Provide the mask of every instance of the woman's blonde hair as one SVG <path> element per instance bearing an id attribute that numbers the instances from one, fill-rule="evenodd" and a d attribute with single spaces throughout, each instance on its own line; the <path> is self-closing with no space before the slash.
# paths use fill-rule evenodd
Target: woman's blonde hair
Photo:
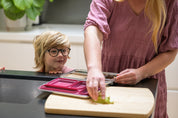
<path id="1" fill-rule="evenodd" d="M 36 36 L 33 41 L 33 44 L 35 52 L 35 58 L 34 58 L 36 66 L 34 68 L 41 70 L 43 70 L 45 67 L 44 60 L 45 62 L 44 58 L 45 52 L 51 48 L 58 47 L 66 47 L 70 48 L 70 43 L 67 36 L 59 32 L 55 31 L 47 31 L 41 34 Z"/>
<path id="2" fill-rule="evenodd" d="M 165 0 L 147 0 L 145 8 L 145 11 L 144 11 L 146 15 L 149 19 L 151 22 L 151 28 L 149 32 L 147 33 L 152 32 L 152 38 L 151 38 L 153 42 L 155 49 L 156 53 L 158 48 L 158 47 L 157 43 L 159 38 L 160 39 L 161 38 L 161 34 L 164 27 L 167 15 L 166 13 L 167 13 L 166 9 Z M 122 0 L 114 0 L 117 1 L 124 1 Z"/>
<path id="3" fill-rule="evenodd" d="M 155 49 L 156 53 L 157 51 L 158 47 L 157 43 L 159 38 L 160 39 L 161 38 L 161 34 L 164 27 L 167 15 L 166 13 L 167 13 L 166 5 L 165 4 L 165 0 L 147 0 L 145 10 L 145 12 L 147 16 L 150 20 L 152 23 L 151 27 L 150 32 L 152 31 L 152 39 Z"/>

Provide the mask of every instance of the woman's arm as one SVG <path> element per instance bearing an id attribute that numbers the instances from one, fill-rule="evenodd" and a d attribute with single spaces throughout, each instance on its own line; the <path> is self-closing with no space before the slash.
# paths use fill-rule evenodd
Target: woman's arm
<path id="1" fill-rule="evenodd" d="M 116 81 L 117 83 L 128 84 L 135 84 L 142 80 L 143 79 L 156 74 L 160 72 L 164 69 L 170 64 L 173 62 L 177 54 L 178 50 L 178 49 L 174 49 L 176 50 L 169 51 L 167 52 L 161 53 L 149 62 L 143 66 L 137 69 L 127 69 L 123 71 L 120 73 L 119 74 L 116 78 L 117 78 Z"/>
<path id="2" fill-rule="evenodd" d="M 174 50 L 162 53 L 157 56 L 151 61 L 144 66 L 143 66 L 138 69 L 142 72 L 140 73 L 143 73 L 142 76 L 144 78 L 154 75 L 160 72 L 164 69 L 170 64 L 173 62 L 177 54 L 178 50 L 176 49 Z"/>
<path id="3" fill-rule="evenodd" d="M 88 92 L 92 99 L 97 100 L 98 96 L 98 89 L 100 89 L 103 100 L 105 97 L 105 78 L 102 72 L 101 57 L 101 45 L 103 37 L 102 33 L 100 32 L 96 26 L 90 26 L 85 29 L 84 37 L 85 36 L 84 44 L 84 48 L 85 58 L 87 66 L 88 73 L 87 80 L 87 88 Z"/>

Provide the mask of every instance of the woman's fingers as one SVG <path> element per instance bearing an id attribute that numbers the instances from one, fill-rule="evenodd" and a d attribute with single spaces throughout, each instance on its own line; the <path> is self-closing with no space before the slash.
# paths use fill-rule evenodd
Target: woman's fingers
<path id="1" fill-rule="evenodd" d="M 93 90 L 92 88 L 93 95 L 93 99 L 96 100 L 98 99 L 98 83 L 97 79 L 93 79 Z"/>
<path id="2" fill-rule="evenodd" d="M 132 85 L 137 83 L 137 77 L 136 70 L 134 69 L 127 69 L 123 71 L 117 75 L 115 82 L 118 83 L 123 84 L 127 84 Z"/>
<path id="3" fill-rule="evenodd" d="M 125 73 L 129 72 L 129 69 L 127 69 L 122 71 L 117 75 L 121 75 Z"/>
<path id="4" fill-rule="evenodd" d="M 130 72 L 129 71 L 122 73 L 120 73 L 118 74 L 116 78 L 116 82 L 118 80 L 120 80 L 131 77 L 132 75 L 132 73 L 128 73 Z"/>
<path id="5" fill-rule="evenodd" d="M 121 80 L 121 79 L 116 80 L 116 83 L 122 84 L 126 84 L 130 85 L 135 84 L 135 83 L 134 79 L 130 78 L 125 78 Z"/>
<path id="6" fill-rule="evenodd" d="M 91 98 L 96 101 L 98 98 L 98 92 L 100 89 L 101 95 L 101 96 L 104 100 L 105 98 L 105 79 L 104 75 L 99 75 L 101 76 L 96 76 L 92 77 L 94 76 L 90 77 L 90 75 L 87 79 L 87 90 Z"/>
<path id="7" fill-rule="evenodd" d="M 0 67 L 0 70 L 5 70 L 5 67 Z"/>
<path id="8" fill-rule="evenodd" d="M 100 81 L 99 85 L 102 99 L 105 99 L 105 91 L 106 89 L 105 84 L 105 80 L 100 80 Z"/>
<path id="9" fill-rule="evenodd" d="M 93 81 L 91 80 L 87 80 L 87 90 L 89 94 L 92 99 L 96 100 L 96 97 L 95 92 L 96 94 L 96 88 L 93 87 Z"/>

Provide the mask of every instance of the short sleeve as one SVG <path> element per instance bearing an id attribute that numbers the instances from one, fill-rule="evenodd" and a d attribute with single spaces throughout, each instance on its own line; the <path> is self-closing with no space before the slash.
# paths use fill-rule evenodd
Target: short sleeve
<path id="1" fill-rule="evenodd" d="M 177 0 L 170 0 L 169 4 L 167 4 L 167 18 L 165 26 L 163 30 L 161 42 L 159 48 L 159 53 L 160 53 L 176 49 L 178 49 L 178 4 Z"/>
<path id="2" fill-rule="evenodd" d="M 113 7 L 114 5 L 114 1 L 112 0 L 92 0 L 90 7 L 90 12 L 89 10 L 88 16 L 85 22 L 84 27 L 84 31 L 88 26 L 92 25 L 96 26 L 103 34 L 103 38 L 106 39 L 107 39 L 110 32 L 109 23 L 108 25 L 108 20 L 112 12 Z"/>

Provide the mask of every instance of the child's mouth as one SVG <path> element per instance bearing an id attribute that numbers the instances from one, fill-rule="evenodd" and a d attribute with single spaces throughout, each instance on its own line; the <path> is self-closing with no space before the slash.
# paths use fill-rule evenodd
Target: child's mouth
<path id="1" fill-rule="evenodd" d="M 63 60 L 60 60 L 56 62 L 63 63 Z"/>

